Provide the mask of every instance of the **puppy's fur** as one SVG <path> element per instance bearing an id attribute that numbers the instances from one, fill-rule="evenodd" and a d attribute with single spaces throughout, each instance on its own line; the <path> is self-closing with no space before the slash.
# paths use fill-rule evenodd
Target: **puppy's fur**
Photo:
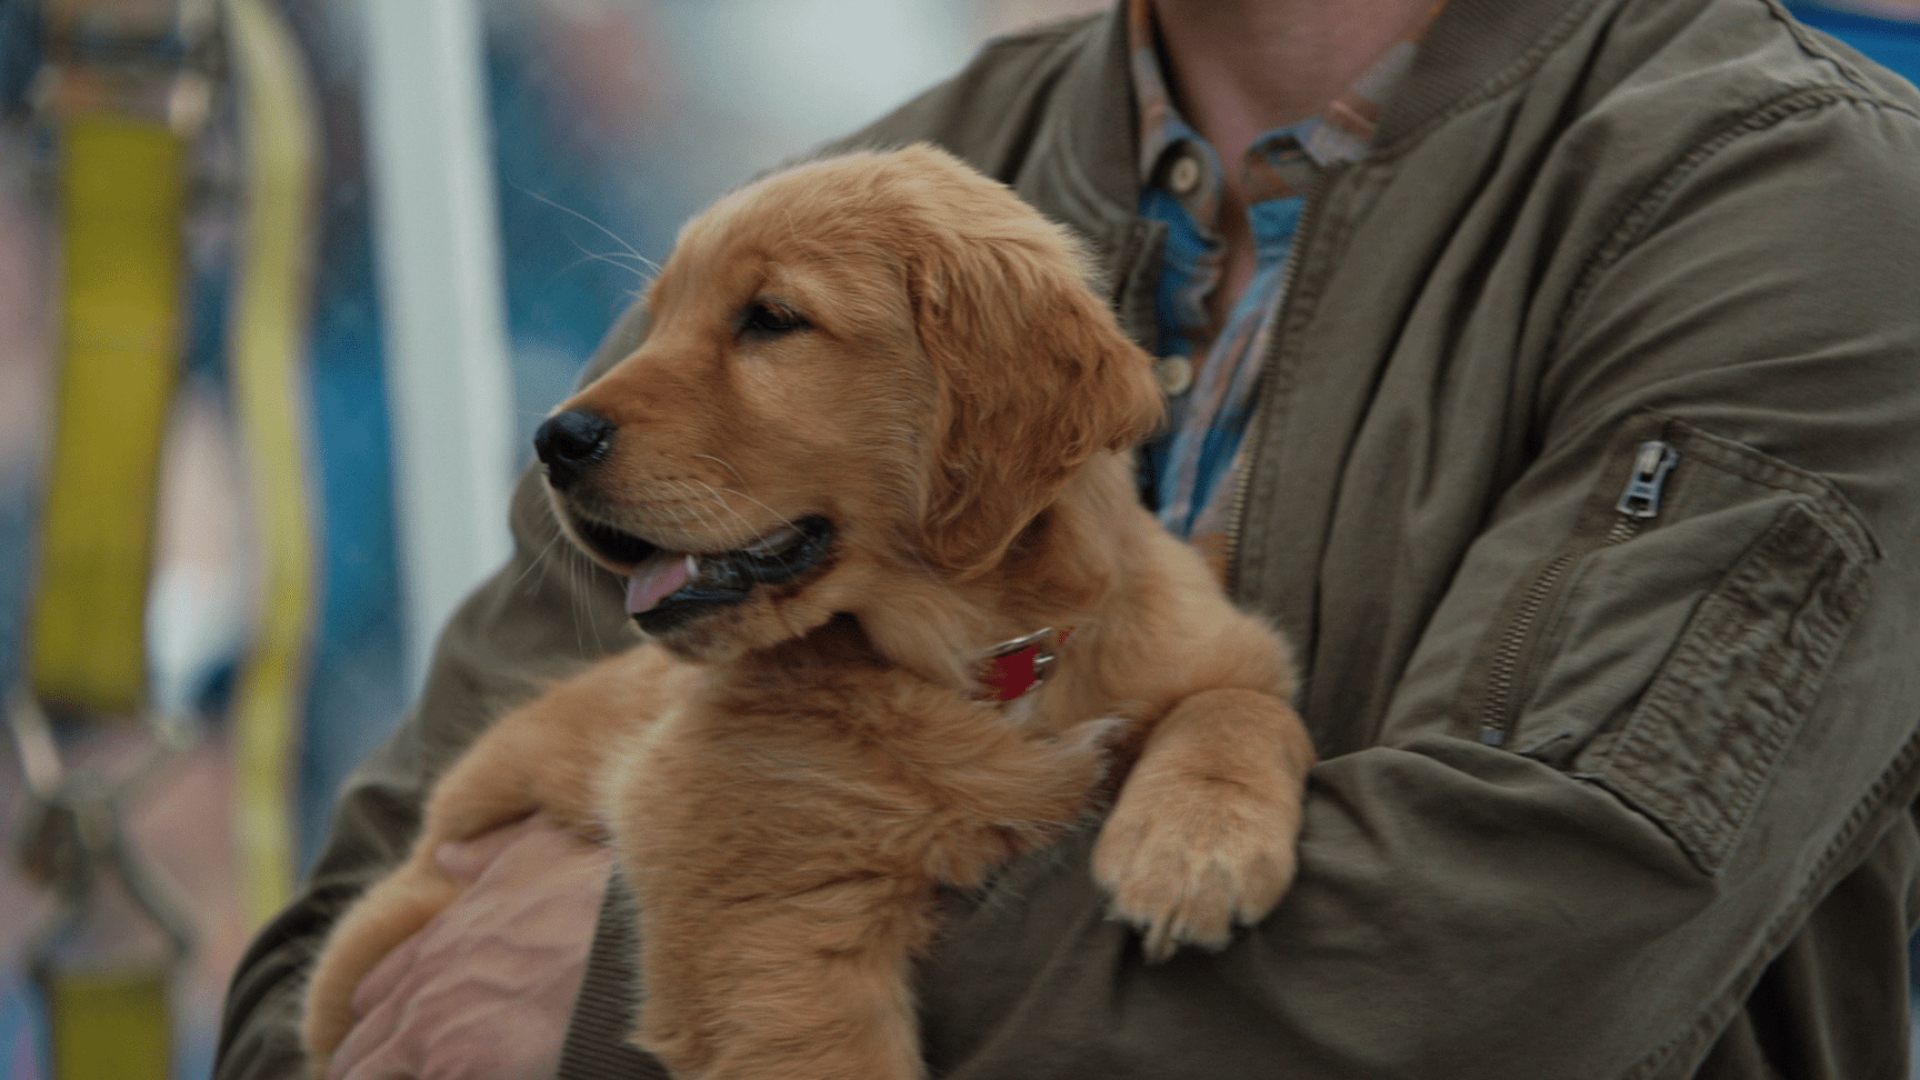
<path id="1" fill-rule="evenodd" d="M 832 545 L 803 574 L 665 627 L 646 645 L 597 665 L 502 719 L 438 783 L 412 857 L 349 912 L 330 939 L 312 982 L 303 1032 L 318 1073 L 353 1022 L 348 1001 L 361 976 L 459 893 L 433 862 L 434 849 L 545 809 L 584 834 L 613 843 L 640 901 L 645 999 L 635 1038 L 681 1078 L 912 1078 L 920 1075 L 909 966 L 933 939 L 932 901 L 938 885 L 976 886 L 1000 863 L 1050 840 L 1124 778 L 1097 844 L 1093 871 L 1155 959 L 1181 944 L 1221 947 L 1235 924 L 1262 917 L 1290 884 L 1310 742 L 1292 709 L 1288 654 L 1273 631 L 1229 605 L 1198 556 L 1161 529 L 1137 502 L 1127 451 L 1156 424 L 1161 410 L 1149 363 L 1086 286 L 1074 243 L 1006 190 L 931 147 L 806 164 L 735 193 L 690 224 L 650 293 L 648 341 L 564 407 L 604 416 L 615 433 L 587 471 L 554 491 L 558 516 L 599 561 L 639 580 L 685 552 L 704 559 L 790 537 L 790 522 L 829 521 Z M 1073 629 L 1049 681 L 1008 705 L 979 699 L 980 663 L 994 644 L 1047 627 Z"/>

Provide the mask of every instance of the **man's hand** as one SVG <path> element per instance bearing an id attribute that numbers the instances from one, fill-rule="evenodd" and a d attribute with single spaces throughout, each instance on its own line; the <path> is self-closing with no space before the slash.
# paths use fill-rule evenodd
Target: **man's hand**
<path id="1" fill-rule="evenodd" d="M 386 1080 L 405 1076 L 436 1080 L 520 1080 L 554 1076 L 572 1008 L 579 990 L 611 864 L 611 853 L 565 832 L 543 814 L 467 843 L 445 845 L 435 854 L 444 872 L 472 883 L 452 905 L 373 968 L 356 989 L 352 1002 L 356 1023 L 330 1063 L 328 1080 Z"/>

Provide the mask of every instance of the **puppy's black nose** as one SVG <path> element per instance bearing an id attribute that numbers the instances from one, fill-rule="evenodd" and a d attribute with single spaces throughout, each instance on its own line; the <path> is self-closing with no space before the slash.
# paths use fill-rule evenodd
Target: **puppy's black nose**
<path id="1" fill-rule="evenodd" d="M 550 417 L 535 431 L 534 444 L 538 456 L 547 468 L 549 482 L 557 489 L 563 490 L 575 482 L 585 470 L 605 454 L 614 434 L 614 426 L 602 416 L 585 410 L 570 410 Z"/>

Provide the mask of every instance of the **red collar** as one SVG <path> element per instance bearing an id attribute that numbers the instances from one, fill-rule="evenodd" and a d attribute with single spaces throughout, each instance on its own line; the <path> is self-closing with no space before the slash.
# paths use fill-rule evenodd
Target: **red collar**
<path id="1" fill-rule="evenodd" d="M 1073 631 L 1072 626 L 1059 631 L 1049 627 L 1030 634 L 1004 642 L 989 651 L 981 675 L 983 690 L 979 700 L 1010 702 L 1023 696 L 1046 679 L 1053 668 L 1058 648 L 1063 645 Z"/>

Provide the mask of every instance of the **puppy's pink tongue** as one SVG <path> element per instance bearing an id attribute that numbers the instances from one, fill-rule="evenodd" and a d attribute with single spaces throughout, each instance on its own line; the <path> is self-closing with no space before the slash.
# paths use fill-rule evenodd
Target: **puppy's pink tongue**
<path id="1" fill-rule="evenodd" d="M 631 614 L 641 613 L 651 609 L 667 596 L 681 588 L 693 577 L 693 556 L 667 555 L 658 557 L 639 567 L 630 578 L 626 598 L 626 609 Z"/>

